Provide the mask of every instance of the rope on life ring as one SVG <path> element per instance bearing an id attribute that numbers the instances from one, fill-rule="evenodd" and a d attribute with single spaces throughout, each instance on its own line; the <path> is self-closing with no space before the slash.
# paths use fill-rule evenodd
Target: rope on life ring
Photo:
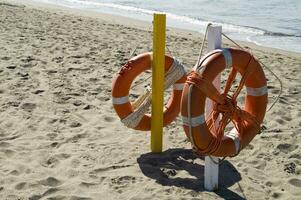
<path id="1" fill-rule="evenodd" d="M 228 48 L 230 49 L 221 49 L 213 51 L 204 56 L 199 65 L 196 65 L 192 72 L 188 76 L 186 83 L 183 90 L 181 106 L 181 112 L 183 120 L 183 126 L 186 134 L 196 152 L 203 155 L 211 155 L 223 157 L 237 155 L 241 149 L 245 147 L 260 131 L 260 125 L 262 122 L 266 111 L 267 103 L 267 85 L 265 76 L 261 66 L 257 60 L 248 52 L 243 50 Z M 231 67 L 231 71 L 222 94 L 215 88 L 212 82 L 217 75 L 227 67 Z M 236 99 L 244 85 L 247 91 L 244 109 L 238 108 Z M 205 110 L 205 100 L 207 97 L 215 102 L 214 107 L 207 120 L 205 120 L 204 112 Z M 231 97 L 228 93 L 237 73 L 241 73 L 242 77 L 238 87 Z M 231 122 L 234 124 L 234 129 L 225 135 L 224 134 L 225 127 Z M 222 117 L 217 128 L 215 127 L 215 123 L 221 114 Z"/>
<path id="2" fill-rule="evenodd" d="M 116 112 L 121 119 L 121 122 L 126 126 L 138 130 L 150 130 L 150 122 L 151 116 L 146 114 L 151 104 L 151 91 L 149 90 L 143 95 L 138 98 L 135 103 L 130 103 L 128 97 L 130 88 L 133 81 L 139 74 L 146 70 L 150 68 L 151 62 L 152 53 L 145 53 L 134 57 L 135 58 L 130 59 L 128 63 L 124 65 L 113 81 L 112 92 L 112 99 L 114 108 Z M 178 114 L 180 110 L 180 106 L 181 94 L 186 78 L 186 72 L 182 64 L 177 60 L 169 56 L 165 56 L 165 66 L 164 89 L 165 90 L 173 84 L 173 90 L 172 95 L 170 99 L 165 108 L 164 114 L 164 126 L 165 126 L 174 120 Z"/>

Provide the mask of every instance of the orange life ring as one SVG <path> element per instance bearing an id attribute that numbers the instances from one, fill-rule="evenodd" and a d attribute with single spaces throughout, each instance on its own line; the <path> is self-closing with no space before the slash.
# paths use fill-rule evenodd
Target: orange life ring
<path id="1" fill-rule="evenodd" d="M 260 64 L 248 51 L 229 48 L 216 50 L 209 53 L 201 60 L 200 65 L 195 67 L 190 74 L 189 74 L 183 90 L 181 106 L 181 113 L 183 120 L 183 125 L 186 135 L 190 140 L 195 151 L 203 155 L 210 155 L 222 157 L 235 155 L 251 141 L 260 131 L 260 125 L 263 121 L 265 114 L 268 100 L 267 85 L 265 74 Z M 231 67 L 231 71 L 223 93 L 221 95 L 212 83 L 216 76 L 223 71 L 227 67 Z M 240 109 L 236 103 L 236 98 L 244 85 L 247 92 L 245 99 L 244 109 Z M 232 96 L 227 94 L 238 71 L 242 77 L 239 86 Z M 206 96 L 214 101 L 213 110 L 206 120 L 204 115 L 205 109 L 205 104 Z M 230 132 L 224 135 L 224 130 L 227 124 L 232 121 L 235 126 Z M 222 117 L 217 127 L 215 123 L 221 113 Z"/>
<path id="2" fill-rule="evenodd" d="M 112 86 L 112 94 L 113 106 L 117 114 L 122 121 L 124 119 L 134 112 L 132 105 L 129 100 L 129 91 L 132 83 L 135 78 L 145 70 L 150 69 L 151 65 L 152 53 L 143 53 L 129 60 L 122 68 L 114 79 Z M 165 108 L 163 115 L 164 120 L 163 125 L 165 126 L 173 121 L 178 115 L 180 111 L 180 105 L 182 92 L 186 78 L 186 73 L 183 66 L 175 59 L 169 56 L 165 56 L 165 73 L 169 70 L 174 63 L 176 63 L 182 67 L 183 67 L 180 77 L 173 85 L 173 90 L 170 98 Z M 151 129 L 151 115 L 145 113 L 144 115 L 136 127 L 129 127 L 138 130 L 147 131 Z"/>

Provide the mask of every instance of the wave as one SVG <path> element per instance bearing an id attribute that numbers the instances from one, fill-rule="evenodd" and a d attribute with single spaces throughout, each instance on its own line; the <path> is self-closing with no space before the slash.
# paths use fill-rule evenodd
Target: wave
<path id="1" fill-rule="evenodd" d="M 301 37 L 301 34 L 292 34 L 277 32 L 275 32 L 263 29 L 257 27 L 247 26 L 240 26 L 242 27 L 254 29 L 256 29 L 262 32 L 263 34 L 261 35 L 271 36 L 286 37 Z"/>
<path id="2" fill-rule="evenodd" d="M 277 32 L 265 31 L 265 34 L 264 35 L 272 36 L 285 37 L 301 37 L 301 34 L 289 34 Z"/>
<path id="3" fill-rule="evenodd" d="M 301 35 L 276 32 L 266 30 L 256 27 L 236 25 L 234 24 L 219 22 L 210 21 L 202 19 L 198 19 L 187 16 L 181 15 L 177 15 L 172 13 L 166 12 L 159 10 L 153 10 L 136 7 L 112 3 L 104 3 L 92 1 L 76 0 L 66 0 L 62 1 L 54 1 L 64 6 L 64 1 L 72 5 L 85 6 L 89 6 L 87 7 L 93 6 L 93 8 L 104 8 L 102 7 L 108 8 L 126 11 L 135 14 L 139 14 L 152 15 L 157 12 L 165 13 L 168 18 L 175 21 L 189 24 L 198 26 L 204 30 L 208 23 L 212 23 L 222 26 L 224 31 L 230 33 L 232 33 L 254 35 L 276 36 L 279 37 L 301 37 Z M 53 0 L 45 0 L 48 2 L 54 2 Z"/>
<path id="4" fill-rule="evenodd" d="M 186 16 L 173 14 L 173 13 L 166 12 L 159 10 L 153 10 L 141 8 L 130 6 L 112 3 L 105 3 L 89 1 L 75 0 L 64 0 L 71 3 L 72 3 L 84 5 L 89 6 L 93 6 L 110 8 L 122 10 L 127 11 L 133 13 L 141 14 L 152 15 L 157 12 L 165 13 L 168 19 L 169 18 L 178 21 L 188 23 L 194 25 L 198 25 L 202 27 L 206 27 L 208 23 L 212 23 L 212 21 L 197 19 Z M 224 23 L 217 22 L 213 22 L 214 24 L 223 26 L 224 31 L 243 33 L 256 34 L 263 34 L 265 33 L 260 30 L 259 30 L 252 28 L 244 27 L 236 25 Z"/>

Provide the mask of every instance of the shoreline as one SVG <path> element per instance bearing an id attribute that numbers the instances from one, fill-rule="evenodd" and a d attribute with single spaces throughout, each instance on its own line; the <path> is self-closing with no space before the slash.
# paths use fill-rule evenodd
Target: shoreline
<path id="1" fill-rule="evenodd" d="M 128 26 L 146 31 L 148 31 L 151 26 L 151 23 L 146 21 L 116 15 L 98 12 L 99 11 L 89 11 L 81 9 L 70 8 L 63 6 L 45 3 L 32 1 L 33 0 L 24 0 L 26 1 L 18 0 L 13 0 L 6 3 L 11 3 L 19 5 L 29 6 L 33 8 L 40 9 L 50 10 L 54 12 L 65 12 L 73 15 L 80 16 L 90 17 L 95 19 L 99 19 L 105 21 L 109 23 L 116 23 L 122 25 Z M 242 46 L 248 47 L 252 49 L 277 53 L 282 54 L 288 56 L 293 56 L 301 59 L 301 53 L 297 52 L 284 50 L 272 47 L 260 46 L 256 44 L 251 42 L 235 40 L 235 41 Z M 180 32 L 181 36 L 188 37 L 200 38 L 200 43 L 203 38 L 204 34 L 199 32 L 186 29 L 172 27 L 166 26 L 166 36 L 170 35 L 177 36 Z M 223 37 L 223 44 L 228 45 L 234 46 L 234 44 L 230 41 Z M 5 0 L 2 2 L 6 2 Z"/>

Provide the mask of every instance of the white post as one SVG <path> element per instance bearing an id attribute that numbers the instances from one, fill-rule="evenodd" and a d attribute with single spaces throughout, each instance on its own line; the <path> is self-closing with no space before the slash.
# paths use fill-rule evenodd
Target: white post
<path id="1" fill-rule="evenodd" d="M 210 156 L 212 157 L 206 156 L 205 159 L 205 169 L 204 182 L 204 186 L 206 190 L 211 191 L 218 189 L 219 164 L 215 164 L 219 161 L 218 157 Z M 221 48 L 222 40 L 222 26 L 209 26 L 208 29 L 208 52 L 213 50 L 216 49 Z M 206 101 L 206 119 L 213 108 L 213 101 L 207 98 Z M 220 92 L 221 88 L 221 75 L 219 74 L 213 82 L 214 85 Z M 217 122 L 215 125 L 217 126 Z"/>

